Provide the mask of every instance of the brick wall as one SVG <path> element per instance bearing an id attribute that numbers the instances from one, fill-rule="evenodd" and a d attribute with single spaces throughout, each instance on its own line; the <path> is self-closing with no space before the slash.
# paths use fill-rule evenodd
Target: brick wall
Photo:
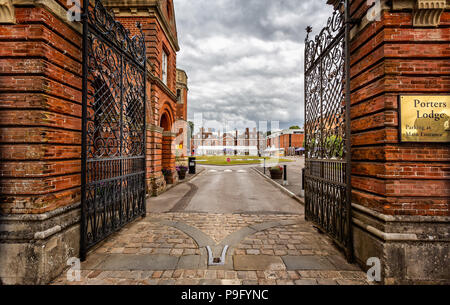
<path id="1" fill-rule="evenodd" d="M 287 149 L 291 147 L 296 147 L 294 148 L 303 147 L 303 144 L 304 134 L 291 134 L 291 142 L 289 142 L 289 134 L 284 134 L 279 137 L 280 148 L 284 148 Z"/>
<path id="2" fill-rule="evenodd" d="M 289 141 L 289 134 L 283 134 L 275 138 L 268 138 L 267 141 L 267 146 L 270 147 L 273 145 L 278 148 L 282 148 L 287 149 L 291 147 L 296 147 L 294 148 L 303 147 L 304 138 L 304 134 L 291 134 L 291 144 Z"/>
<path id="3" fill-rule="evenodd" d="M 36 7 L 15 7 L 16 24 L 0 26 L 0 156 L 2 160 L 0 168 L 1 182 L 0 212 L 5 214 L 14 213 L 40 213 L 48 211 L 80 201 L 81 113 L 81 37 L 79 33 L 61 21 L 45 9 Z"/>
<path id="4" fill-rule="evenodd" d="M 351 96 L 352 160 L 353 164 L 352 173 L 353 201 L 383 213 L 394 215 L 450 215 L 449 197 L 450 191 L 450 150 L 449 145 L 425 143 L 400 143 L 398 135 L 398 96 L 405 94 L 450 94 L 450 11 L 444 11 L 439 26 L 430 28 L 412 27 L 412 11 L 384 11 L 379 22 L 372 22 L 359 31 L 351 43 Z M 353 19 L 362 16 L 367 10 L 366 0 L 352 1 L 351 11 Z"/>

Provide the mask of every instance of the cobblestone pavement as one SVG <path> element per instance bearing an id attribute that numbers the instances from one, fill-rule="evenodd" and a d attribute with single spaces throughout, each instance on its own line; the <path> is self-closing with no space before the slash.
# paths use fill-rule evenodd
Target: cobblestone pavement
<path id="1" fill-rule="evenodd" d="M 105 284 L 180 285 L 215 284 L 244 285 L 250 284 L 287 285 L 324 284 L 328 285 L 347 284 L 367 284 L 365 274 L 355 265 L 348 264 L 341 253 L 334 247 L 328 237 L 317 232 L 310 223 L 305 221 L 302 214 L 216 214 L 194 213 L 169 213 L 153 214 L 149 213 L 147 217 L 130 224 L 100 245 L 89 254 L 87 260 L 81 264 L 81 280 L 77 282 L 69 282 L 65 272 L 51 284 L 88 284 L 101 285 Z M 208 245 L 212 253 L 211 259 L 220 257 L 224 246 L 229 246 L 228 250 L 222 261 L 223 265 L 208 266 Z"/>

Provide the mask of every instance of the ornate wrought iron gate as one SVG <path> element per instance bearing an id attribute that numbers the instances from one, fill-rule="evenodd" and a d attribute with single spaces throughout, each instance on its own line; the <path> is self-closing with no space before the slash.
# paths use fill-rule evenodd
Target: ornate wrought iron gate
<path id="1" fill-rule="evenodd" d="M 82 130 L 82 203 L 80 256 L 84 261 L 88 249 L 140 216 L 145 216 L 145 135 L 146 125 L 145 121 L 146 105 L 146 54 L 143 32 L 131 38 L 128 31 L 105 9 L 100 0 L 84 0 L 83 29 L 83 107 Z"/>
<path id="2" fill-rule="evenodd" d="M 349 56 L 348 47 L 349 35 L 348 10 L 347 1 L 341 1 L 340 5 L 329 19 L 327 25 L 314 40 L 309 40 L 310 27 L 307 28 L 308 33 L 305 44 L 305 143 L 306 153 L 305 176 L 305 219 L 315 222 L 319 229 L 327 233 L 341 247 L 345 250 L 348 259 L 351 260 L 352 252 L 351 219 L 350 149 L 349 80 Z"/>

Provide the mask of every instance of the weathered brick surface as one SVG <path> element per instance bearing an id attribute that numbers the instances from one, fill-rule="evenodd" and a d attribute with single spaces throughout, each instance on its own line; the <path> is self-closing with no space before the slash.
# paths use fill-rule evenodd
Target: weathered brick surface
<path id="1" fill-rule="evenodd" d="M 17 23 L 12 25 L 1 25 L 0 31 L 0 154 L 2 161 L 0 168 L 1 179 L 0 186 L 1 191 L 0 208 L 1 213 L 40 213 L 79 201 L 80 197 L 81 119 L 81 35 L 65 24 L 45 9 L 36 7 L 15 7 Z"/>
<path id="2" fill-rule="evenodd" d="M 398 135 L 399 129 L 398 114 L 398 96 L 402 94 L 448 94 L 450 86 L 450 46 L 448 42 L 450 38 L 450 12 L 446 11 L 442 14 L 440 26 L 435 28 L 413 28 L 412 23 L 412 12 L 394 12 L 384 11 L 379 22 L 372 22 L 358 33 L 351 42 L 351 98 L 352 155 L 353 165 L 352 172 L 353 200 L 358 203 L 387 214 L 404 215 L 450 215 L 449 197 L 450 185 L 448 161 L 450 161 L 450 150 L 447 145 L 426 143 L 400 143 Z M 364 14 L 368 6 L 361 0 L 354 0 L 351 7 L 352 13 L 355 18 Z"/>
<path id="3" fill-rule="evenodd" d="M 0 171 L 2 178 L 0 185 L 2 193 L 0 209 L 1 213 L 39 213 L 76 202 L 80 199 L 81 150 L 82 50 L 82 42 L 81 35 L 46 9 L 37 7 L 15 7 L 16 24 L 0 26 L 0 156 L 2 160 Z M 137 35 L 136 21 L 141 22 L 146 39 L 149 58 L 147 85 L 147 126 L 159 126 L 163 111 L 169 111 L 173 118 L 176 107 L 176 52 L 171 45 L 156 17 L 136 17 L 116 18 L 129 29 L 132 35 Z M 163 144 L 162 133 L 147 131 L 147 187 L 150 195 L 154 184 L 159 190 L 163 184 L 162 168 L 174 169 L 174 159 L 167 139 Z M 163 49 L 168 53 L 169 58 L 167 87 L 155 78 L 161 78 L 161 58 Z M 170 21 L 171 31 L 176 36 L 175 22 Z M 62 7 L 68 6 L 64 1 L 57 1 Z M 163 12 L 164 17 L 168 18 L 167 12 Z M 162 110 L 165 104 L 171 105 Z"/>

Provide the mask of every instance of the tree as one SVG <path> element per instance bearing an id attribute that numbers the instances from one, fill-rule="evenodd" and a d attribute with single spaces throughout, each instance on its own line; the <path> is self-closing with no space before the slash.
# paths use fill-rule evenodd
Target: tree
<path id="1" fill-rule="evenodd" d="M 337 135 L 331 135 L 325 138 L 325 149 L 329 157 L 334 158 L 332 157 L 341 158 L 343 157 L 344 142 L 342 137 Z"/>
<path id="2" fill-rule="evenodd" d="M 290 130 L 295 129 L 302 129 L 297 125 L 293 125 L 295 126 L 292 126 L 288 129 L 292 129 Z"/>

